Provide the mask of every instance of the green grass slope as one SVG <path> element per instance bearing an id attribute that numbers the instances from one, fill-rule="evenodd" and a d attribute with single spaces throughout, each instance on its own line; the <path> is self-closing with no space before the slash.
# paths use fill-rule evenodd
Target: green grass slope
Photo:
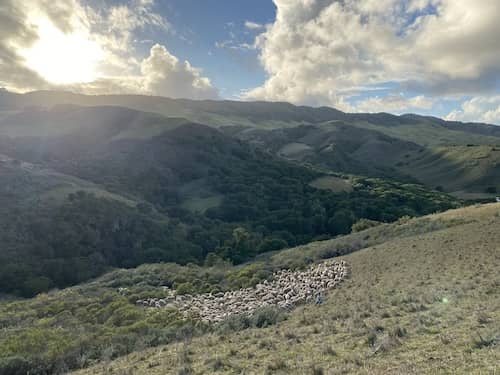
<path id="1" fill-rule="evenodd" d="M 14 128 L 27 126 L 36 130 L 32 134 L 0 135 L 0 149 L 13 160 L 11 166 L 19 165 L 20 176 L 11 176 L 9 166 L 0 176 L 0 199 L 2 203 L 0 221 L 0 291 L 29 297 L 53 287 L 67 287 L 101 274 L 109 267 L 132 267 L 151 262 L 203 263 L 210 253 L 239 264 L 259 254 L 350 232 L 352 224 L 362 218 L 390 222 L 406 215 L 421 215 L 456 207 L 460 201 L 448 195 L 419 186 L 374 179 L 356 178 L 351 189 L 319 189 L 309 184 L 325 174 L 283 160 L 210 127 L 197 124 L 181 124 L 154 137 L 115 138 L 124 131 L 136 128 L 133 119 L 143 119 L 143 114 L 132 110 L 106 107 L 65 107 L 54 112 L 24 111 Z M 36 113 L 40 115 L 40 130 L 34 120 Z M 44 125 L 52 122 L 51 131 L 45 131 Z M 147 131 L 149 124 L 141 121 Z"/>
<path id="2" fill-rule="evenodd" d="M 495 197 L 500 188 L 500 138 L 439 127 L 434 124 L 421 124 L 391 126 L 377 125 L 360 127 L 356 124 L 345 123 L 337 121 L 327 125 L 307 126 L 275 130 L 241 129 L 236 134 L 239 138 L 255 143 L 284 158 L 335 172 L 355 173 L 393 178 L 399 180 L 417 181 L 433 189 L 438 187 L 463 199 L 490 199 Z M 420 142 L 424 139 L 436 141 L 430 145 Z M 436 132 L 426 132 L 432 128 Z M 406 130 L 413 132 L 407 135 Z M 233 132 L 234 128 L 227 131 Z"/>
<path id="3" fill-rule="evenodd" d="M 434 188 L 439 187 L 461 198 L 466 199 L 470 198 L 474 199 L 491 198 L 500 194 L 500 147 L 484 145 L 470 145 L 468 146 L 442 146 L 422 153 L 408 152 L 407 157 L 396 163 L 395 167 L 406 172 L 425 184 Z"/>
<path id="4" fill-rule="evenodd" d="M 110 106 L 104 106 L 82 107 L 74 105 L 61 104 L 48 108 L 28 108 L 13 112 L 0 112 L 0 136 L 13 138 L 22 137 L 43 137 L 48 138 L 58 136 L 70 135 L 78 132 L 87 137 L 93 134 L 97 140 L 101 137 L 114 140 L 125 139 L 149 139 L 189 121 L 185 119 L 173 117 L 165 117 L 158 114 L 143 112 L 122 107 Z"/>
<path id="5" fill-rule="evenodd" d="M 326 127 L 322 126 L 304 125 L 292 128 L 268 130 L 256 129 L 241 129 L 235 136 L 258 145 L 286 159 L 308 164 L 330 171 L 397 178 L 401 180 L 408 180 L 407 173 L 402 173 L 393 166 L 409 152 L 417 152 L 423 150 L 423 147 L 411 142 L 388 136 L 379 131 L 364 129 L 357 127 L 345 122 L 338 121 Z"/>
<path id="6" fill-rule="evenodd" d="M 328 107 L 318 107 L 298 106 L 282 102 L 249 102 L 218 100 L 200 100 L 174 99 L 155 96 L 133 95 L 84 95 L 67 92 L 49 91 L 37 91 L 24 94 L 17 94 L 2 90 L 0 94 L 0 111 L 16 111 L 32 107 L 50 108 L 59 104 L 69 104 L 83 106 L 112 106 L 125 107 L 145 112 L 150 112 L 169 117 L 182 117 L 194 122 L 202 123 L 217 127 L 238 125 L 268 129 L 291 127 L 303 124 L 319 124 L 334 121 L 342 121 L 362 127 L 375 127 L 375 130 L 384 130 L 388 135 L 423 144 L 464 144 L 473 139 L 477 143 L 483 143 L 489 136 L 491 140 L 500 137 L 500 127 L 486 124 L 451 122 L 432 117 L 410 114 L 399 116 L 386 113 L 347 113 Z"/>
<path id="7" fill-rule="evenodd" d="M 294 264 L 305 258 L 320 259 L 339 246 L 339 241 L 363 249 L 341 257 L 348 262 L 352 270 L 350 279 L 328 295 L 323 306 L 307 305 L 294 310 L 286 320 L 268 328 L 251 328 L 236 332 L 216 330 L 178 343 L 138 352 L 111 362 L 106 361 L 77 374 L 229 374 L 238 373 L 273 374 L 277 373 L 324 374 L 431 374 L 439 373 L 480 374 L 499 372 L 500 359 L 500 248 L 500 204 L 491 204 L 465 208 L 423 218 L 377 227 L 336 240 L 315 243 L 282 252 L 266 260 L 271 264 Z"/>
<path id="8" fill-rule="evenodd" d="M 365 129 L 378 131 L 388 136 L 418 144 L 422 146 L 429 147 L 448 145 L 489 144 L 496 144 L 500 143 L 500 127 L 491 126 L 497 131 L 490 132 L 476 132 L 477 129 L 481 129 L 484 125 L 470 126 L 460 123 L 450 123 L 453 125 L 445 126 L 447 123 L 441 120 L 437 121 L 430 121 L 420 116 L 416 116 L 407 122 L 403 122 L 395 126 L 388 126 L 384 123 L 375 123 L 368 121 L 353 121 L 351 125 Z M 332 124 L 323 124 L 328 128 Z M 485 126 L 487 130 L 490 127 Z"/>
<path id="9" fill-rule="evenodd" d="M 60 92 L 41 91 L 18 95 L 3 90 L 0 94 L 0 136 L 46 136 L 57 132 L 65 134 L 79 128 L 83 139 L 88 139 L 87 147 L 103 138 L 113 140 L 148 139 L 187 122 L 194 122 L 222 128 L 228 134 L 262 145 L 280 156 L 333 171 L 387 177 L 401 180 L 416 179 L 430 187 L 442 186 L 445 190 L 467 199 L 491 198 L 495 193 L 484 193 L 487 188 L 499 186 L 498 166 L 494 159 L 471 166 L 470 159 L 476 160 L 469 150 L 460 158 L 455 148 L 470 145 L 498 147 L 500 143 L 500 127 L 486 124 L 451 122 L 432 117 L 413 115 L 396 116 L 385 113 L 345 113 L 332 108 L 296 106 L 286 103 L 219 101 L 210 100 L 200 101 L 133 95 L 111 95 L 89 96 Z M 55 145 L 78 154 L 85 150 L 80 142 Z M 187 203 L 188 210 L 196 210 L 211 206 L 216 201 Z M 418 161 L 410 165 L 407 159 L 418 151 Z M 34 150 L 41 153 L 52 145 L 44 143 Z M 9 148 L 8 143 L 0 144 L 0 148 Z"/>
<path id="10" fill-rule="evenodd" d="M 123 203 L 129 206 L 134 206 L 139 202 L 130 195 L 126 196 L 110 192 L 103 187 L 89 181 L 26 162 L 14 159 L 6 155 L 0 154 L 0 180 L 2 183 L 0 189 L 0 200 L 3 201 L 0 210 L 7 209 L 14 204 L 19 209 L 26 207 L 33 207 L 40 204 L 58 205 L 63 203 L 67 199 L 70 194 L 81 191 L 95 195 L 97 197 L 105 198 Z"/>

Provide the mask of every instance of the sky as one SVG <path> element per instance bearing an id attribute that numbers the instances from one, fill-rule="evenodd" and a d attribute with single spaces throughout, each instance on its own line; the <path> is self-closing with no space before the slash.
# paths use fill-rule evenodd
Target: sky
<path id="1" fill-rule="evenodd" d="M 12 91 L 21 92 L 44 89 L 67 90 L 89 94 L 134 93 L 181 98 L 286 101 L 299 105 L 330 106 L 349 112 L 380 112 L 429 114 L 452 120 L 500 123 L 500 22 L 496 19 L 500 13 L 500 0 L 140 0 L 0 0 L 0 86 Z"/>

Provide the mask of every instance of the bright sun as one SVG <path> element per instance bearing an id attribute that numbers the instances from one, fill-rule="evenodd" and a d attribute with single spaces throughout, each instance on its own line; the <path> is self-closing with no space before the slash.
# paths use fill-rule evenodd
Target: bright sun
<path id="1" fill-rule="evenodd" d="M 103 52 L 101 48 L 97 43 L 92 41 L 82 32 L 76 31 L 66 34 L 57 28 L 49 21 L 45 19 L 39 19 L 36 23 L 38 27 L 38 41 L 28 49 L 21 52 L 26 61 L 26 65 L 48 81 L 55 84 L 66 84 L 88 82 L 93 81 L 96 77 L 96 70 L 98 62 L 102 59 Z"/>

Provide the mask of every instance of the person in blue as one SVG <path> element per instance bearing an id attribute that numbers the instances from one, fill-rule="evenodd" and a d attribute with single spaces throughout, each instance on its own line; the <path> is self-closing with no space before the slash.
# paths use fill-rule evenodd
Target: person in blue
<path id="1" fill-rule="evenodd" d="M 323 297 L 321 293 L 319 293 L 316 297 L 315 303 L 318 305 L 324 304 L 323 303 Z"/>

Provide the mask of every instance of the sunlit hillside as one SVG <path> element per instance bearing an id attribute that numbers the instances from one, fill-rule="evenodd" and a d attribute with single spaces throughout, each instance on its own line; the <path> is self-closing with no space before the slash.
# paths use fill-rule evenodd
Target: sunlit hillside
<path id="1" fill-rule="evenodd" d="M 347 282 L 327 295 L 325 304 L 299 307 L 286 316 L 286 320 L 266 328 L 251 328 L 233 332 L 222 326 L 214 331 L 179 343 L 139 352 L 118 360 L 101 364 L 78 374 L 111 373 L 158 374 L 168 373 L 177 374 L 288 373 L 321 374 L 345 373 L 374 374 L 429 373 L 479 374 L 499 372 L 500 352 L 500 280 L 498 276 L 500 265 L 500 236 L 498 230 L 500 222 L 500 205 L 493 204 L 467 208 L 380 228 L 375 228 L 339 240 L 353 245 L 365 240 L 367 247 L 342 257 L 352 268 L 351 277 Z M 315 257 L 335 247 L 335 242 L 328 241 L 285 251 L 275 257 L 284 263 L 288 259 Z"/>
<path id="2" fill-rule="evenodd" d="M 0 375 L 74 375 L 335 374 L 500 374 L 500 21 L 500 0 L 210 0 L 0 0 Z"/>

